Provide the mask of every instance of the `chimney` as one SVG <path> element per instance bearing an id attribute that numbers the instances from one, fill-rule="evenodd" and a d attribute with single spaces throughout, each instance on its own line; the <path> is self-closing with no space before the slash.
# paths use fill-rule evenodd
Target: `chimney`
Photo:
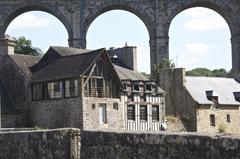
<path id="1" fill-rule="evenodd" d="M 117 57 L 118 64 L 123 64 L 122 67 L 125 67 L 134 71 L 137 71 L 137 48 L 134 46 L 124 46 L 126 47 L 113 49 L 108 50 L 109 55 L 113 57 L 115 54 Z"/>
<path id="2" fill-rule="evenodd" d="M 3 39 L 0 39 L 0 55 L 3 54 L 14 54 L 14 48 L 16 45 L 16 40 L 7 35 L 5 35 Z"/>

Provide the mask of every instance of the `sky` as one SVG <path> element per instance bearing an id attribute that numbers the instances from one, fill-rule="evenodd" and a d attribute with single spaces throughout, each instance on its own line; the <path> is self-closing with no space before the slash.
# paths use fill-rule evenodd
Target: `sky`
<path id="1" fill-rule="evenodd" d="M 170 59 L 179 67 L 184 67 L 188 70 L 198 67 L 205 67 L 211 69 L 220 68 L 231 69 L 231 46 L 230 39 L 231 37 L 229 28 L 226 22 L 219 14 L 212 10 L 204 8 L 193 8 L 184 11 L 175 17 L 171 24 L 169 32 L 170 41 L 169 42 Z M 123 47 L 127 42 L 129 46 L 137 46 L 138 51 L 137 55 L 138 69 L 141 72 L 150 73 L 150 58 L 149 37 L 147 29 L 142 21 L 132 13 L 120 10 L 113 10 L 101 15 L 91 24 L 87 34 L 87 48 L 92 49 L 116 47 Z M 62 23 L 56 18 L 48 13 L 36 11 L 32 11 L 23 14 L 14 19 L 7 29 L 6 33 L 14 37 L 24 36 L 29 39 L 31 39 L 34 46 L 39 48 L 46 52 L 49 46 L 68 46 L 68 35 L 66 30 Z"/>

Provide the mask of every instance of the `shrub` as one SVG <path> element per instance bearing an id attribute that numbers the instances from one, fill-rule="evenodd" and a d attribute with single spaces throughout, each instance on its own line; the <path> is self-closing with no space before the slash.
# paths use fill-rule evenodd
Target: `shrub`
<path id="1" fill-rule="evenodd" d="M 228 127 L 224 124 L 220 124 L 218 127 L 219 134 L 220 133 L 225 133 L 227 128 Z"/>

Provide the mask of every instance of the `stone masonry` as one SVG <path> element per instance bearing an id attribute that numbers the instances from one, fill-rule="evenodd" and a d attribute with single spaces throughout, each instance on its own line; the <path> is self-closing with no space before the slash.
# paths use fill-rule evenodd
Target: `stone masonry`
<path id="1" fill-rule="evenodd" d="M 86 37 L 88 29 L 92 22 L 100 15 L 110 10 L 119 9 L 133 13 L 141 19 L 146 26 L 149 33 L 149 40 L 152 72 L 155 64 L 159 64 L 162 58 L 169 58 L 169 40 L 168 33 L 171 22 L 177 14 L 186 9 L 194 7 L 204 7 L 212 9 L 220 14 L 227 22 L 231 31 L 232 51 L 232 56 L 233 70 L 234 74 L 240 73 L 240 56 L 239 52 L 240 44 L 240 31 L 239 27 L 240 23 L 240 18 L 239 14 L 240 10 L 240 2 L 237 0 L 166 0 L 122 0 L 68 0 L 64 1 L 56 0 L 37 0 L 39 1 L 31 0 L 0 0 L 0 37 L 2 38 L 8 26 L 14 18 L 23 13 L 29 11 L 38 10 L 50 13 L 59 19 L 63 24 L 68 32 L 69 40 L 69 46 L 84 48 L 86 47 Z"/>
<path id="2" fill-rule="evenodd" d="M 22 129 L 15 130 L 11 129 L 7 130 L 3 129 L 0 133 L 0 158 L 17 159 L 41 159 L 45 158 L 50 159 L 129 159 L 135 158 L 140 159 L 154 159 L 158 158 L 175 159 L 236 159 L 240 158 L 240 148 L 239 150 L 240 141 L 239 137 L 235 136 L 217 135 L 208 135 L 193 133 L 148 133 L 150 132 L 144 134 L 136 132 L 121 132 L 85 131 L 81 131 L 78 129 L 68 129 L 47 130 L 36 130 Z"/>

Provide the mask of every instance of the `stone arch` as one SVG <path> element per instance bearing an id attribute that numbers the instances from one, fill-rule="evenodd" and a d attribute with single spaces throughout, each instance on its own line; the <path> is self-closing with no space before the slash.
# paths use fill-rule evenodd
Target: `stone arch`
<path id="1" fill-rule="evenodd" d="M 167 29 L 169 32 L 169 28 L 173 19 L 179 14 L 183 11 L 192 8 L 197 7 L 201 7 L 210 9 L 216 12 L 222 16 L 224 18 L 228 25 L 230 30 L 231 34 L 232 35 L 234 28 L 234 24 L 231 16 L 233 15 L 228 13 L 230 9 L 227 4 L 228 3 L 224 4 L 224 2 L 228 2 L 226 1 L 219 3 L 216 0 L 211 2 L 212 1 L 202 0 L 195 1 L 191 0 L 193 1 L 185 1 L 185 3 L 182 3 L 173 8 L 173 12 L 169 15 L 168 20 L 168 29 Z"/>
<path id="2" fill-rule="evenodd" d="M 103 6 L 97 8 L 96 7 L 94 11 L 85 18 L 85 26 L 84 24 L 85 32 L 85 37 L 90 26 L 97 17 L 109 11 L 116 10 L 121 10 L 126 11 L 133 14 L 139 18 L 144 24 L 146 27 L 148 31 L 149 37 L 150 40 L 152 35 L 153 37 L 154 35 L 152 34 L 153 32 L 155 24 L 153 19 L 152 21 L 152 16 L 148 15 L 148 13 L 142 10 L 145 10 L 141 8 L 142 7 L 135 4 L 134 5 L 134 6 L 125 2 L 119 2 L 118 0 L 118 3 L 113 3 L 107 4 Z"/>
<path id="3" fill-rule="evenodd" d="M 73 31 L 71 26 L 69 23 L 69 19 L 65 15 L 60 12 L 56 11 L 56 7 L 42 5 L 40 4 L 36 4 L 32 5 L 28 5 L 20 6 L 16 8 L 9 10 L 5 13 L 4 14 L 4 18 L 1 19 L 2 22 L 0 24 L 1 25 L 0 30 L 0 36 L 3 37 L 8 27 L 13 20 L 20 15 L 27 12 L 32 11 L 42 11 L 50 14 L 57 18 L 64 26 L 68 33 L 69 40 L 70 39 L 72 39 Z"/>
<path id="4" fill-rule="evenodd" d="M 240 58 L 239 50 L 240 48 L 240 29 L 236 26 L 239 26 L 240 23 L 238 14 L 240 10 L 239 3 L 233 0 L 231 3 L 229 1 L 219 0 L 190 0 L 180 1 L 174 0 L 167 4 L 168 5 L 168 9 L 172 11 L 170 12 L 169 13 L 167 23 L 165 23 L 165 29 L 166 33 L 165 34 L 167 37 L 167 41 L 169 41 L 169 36 L 168 38 L 170 26 L 172 21 L 178 14 L 187 9 L 197 7 L 202 7 L 210 9 L 216 12 L 222 16 L 224 18 L 228 25 L 230 30 L 232 46 L 232 64 L 233 74 L 235 75 L 239 74 L 240 70 L 240 62 L 239 64 Z M 169 57 L 169 52 L 166 56 L 164 57 Z"/>

